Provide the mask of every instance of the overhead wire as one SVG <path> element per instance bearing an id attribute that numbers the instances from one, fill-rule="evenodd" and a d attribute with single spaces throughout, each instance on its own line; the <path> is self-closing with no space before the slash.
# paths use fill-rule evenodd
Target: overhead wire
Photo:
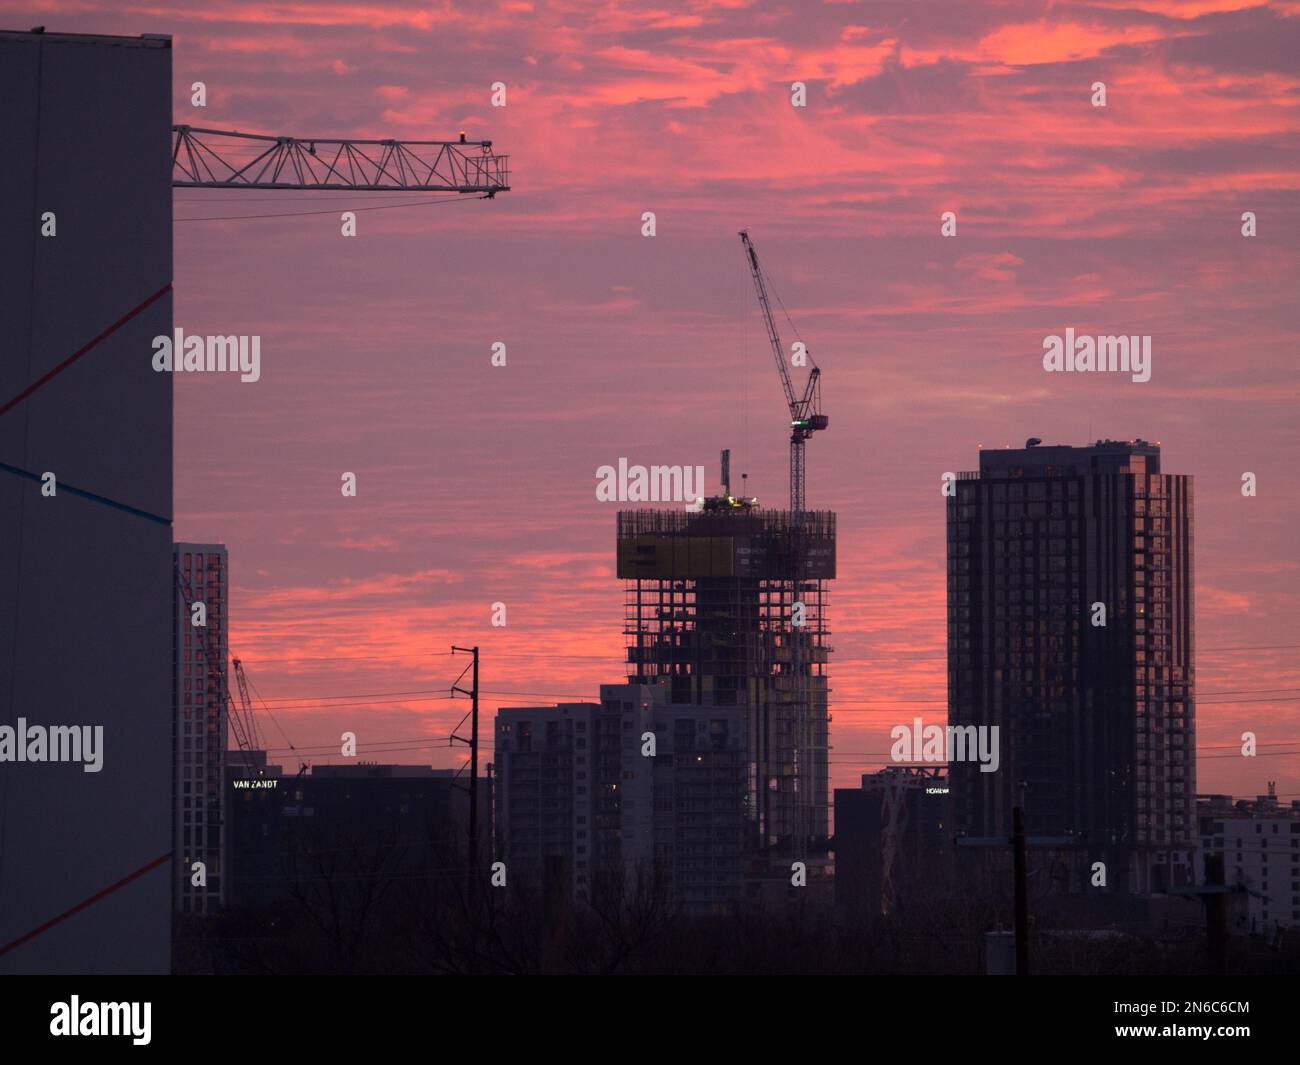
<path id="1" fill-rule="evenodd" d="M 337 209 L 324 210 L 288 212 L 273 212 L 236 216 L 214 216 L 174 218 L 174 222 L 248 220 L 302 217 L 314 215 L 337 214 Z M 411 207 L 419 207 L 436 206 L 485 198 L 492 198 L 487 194 L 478 195 L 457 194 L 413 203 L 398 203 L 366 207 L 349 208 L 355 213 Z"/>

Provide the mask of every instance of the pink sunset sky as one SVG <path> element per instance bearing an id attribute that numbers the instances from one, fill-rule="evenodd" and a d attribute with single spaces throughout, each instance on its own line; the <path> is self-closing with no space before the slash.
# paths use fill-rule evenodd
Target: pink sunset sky
<path id="1" fill-rule="evenodd" d="M 614 574 L 614 511 L 595 499 L 596 467 L 610 463 L 703 465 L 714 486 L 722 446 L 765 504 L 786 501 L 787 419 L 736 231 L 745 226 L 820 367 L 831 428 L 808 445 L 809 505 L 839 512 L 839 576 L 832 586 L 832 782 L 843 788 L 887 759 L 892 724 L 945 718 L 945 534 L 941 474 L 977 468 L 979 447 L 1142 437 L 1162 442 L 1164 471 L 1195 475 L 1199 790 L 1300 797 L 1300 494 L 1296 491 L 1300 244 L 1300 2 L 1109 0 L 1090 3 L 500 3 L 0 2 L 4 25 L 53 31 L 174 35 L 174 113 L 177 123 L 306 137 L 489 138 L 512 159 L 513 190 L 492 200 L 358 213 L 358 237 L 342 238 L 337 211 L 408 201 L 395 196 L 176 190 L 175 322 L 188 332 L 260 334 L 261 381 L 198 374 L 176 378 L 175 539 L 226 542 L 232 569 L 230 646 L 275 714 L 260 719 L 268 744 L 291 766 L 285 735 L 313 762 L 337 760 L 340 732 L 355 731 L 363 759 L 460 764 L 445 739 L 465 708 L 443 697 L 464 661 L 443 656 L 451 644 L 482 646 L 486 741 L 495 707 L 586 697 L 623 676 L 622 589 Z M 1152 335 L 1153 376 L 1044 374 L 1042 340 L 1065 331 Z M 1240 757 L 1244 730 L 1257 732 L 1261 757 Z M 341 497 L 341 472 L 358 474 L 357 498 Z M 807 107 L 791 107 L 791 82 L 807 83 Z M 192 82 L 207 84 L 207 108 L 190 106 Z M 641 237 L 642 212 L 656 212 L 657 237 Z M 489 365 L 493 342 L 507 344 L 508 366 Z M 490 106 L 492 83 L 507 84 L 507 107 Z M 1258 236 L 1242 237 L 1242 212 L 1256 212 Z M 1240 494 L 1243 472 L 1258 475 L 1258 497 Z M 957 213 L 957 236 L 939 234 L 944 211 Z M 507 604 L 507 627 L 489 624 L 496 601 Z M 1106 84 L 1107 107 L 1091 106 L 1096 81 Z"/>

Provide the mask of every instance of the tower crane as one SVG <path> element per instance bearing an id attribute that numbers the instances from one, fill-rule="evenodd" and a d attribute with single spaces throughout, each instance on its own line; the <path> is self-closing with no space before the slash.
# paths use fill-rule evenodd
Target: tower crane
<path id="1" fill-rule="evenodd" d="M 239 695 L 239 707 L 235 705 L 234 700 L 230 699 L 230 710 L 232 725 L 237 721 L 236 732 L 241 750 L 251 758 L 252 751 L 263 749 L 264 742 L 258 728 L 241 659 L 233 656 L 231 660 L 234 669 Z M 246 739 L 238 739 L 241 734 Z"/>
<path id="2" fill-rule="evenodd" d="M 233 659 L 240 698 L 238 705 L 230 690 L 225 664 L 225 658 L 219 645 L 214 641 L 209 628 L 205 625 L 199 627 L 198 644 L 209 677 L 216 679 L 220 687 L 217 697 L 226 714 L 227 725 L 238 749 L 250 765 L 254 751 L 261 749 L 262 741 L 253 712 L 246 681 L 240 659 Z M 199 602 L 186 573 L 177 565 L 174 569 L 175 581 L 183 599 L 186 616 L 190 614 L 195 603 Z"/>
<path id="3" fill-rule="evenodd" d="M 738 232 L 748 259 L 769 339 L 776 361 L 789 411 L 791 432 L 790 443 L 790 509 L 796 516 L 805 509 L 805 445 L 812 433 L 828 428 L 829 417 L 820 413 L 820 370 L 809 358 L 811 368 L 801 396 L 796 395 L 768 296 L 768 287 L 755 250 L 746 229 Z"/>
<path id="4" fill-rule="evenodd" d="M 491 140 L 468 141 L 462 131 L 457 141 L 416 141 L 306 138 L 261 135 L 177 125 L 173 126 L 172 187 L 310 190 L 345 189 L 353 191 L 475 193 L 487 198 L 509 189 L 509 157 L 493 153 Z M 240 155 L 251 149 L 251 158 Z"/>
<path id="5" fill-rule="evenodd" d="M 494 154 L 491 140 L 468 140 L 463 131 L 455 141 L 372 139 L 305 138 L 254 134 L 177 124 L 172 127 L 171 166 L 173 188 L 197 188 L 295 190 L 347 190 L 363 192 L 428 192 L 473 194 L 486 199 L 509 190 L 509 156 Z M 224 659 L 204 628 L 201 643 L 209 674 L 221 678 L 220 698 L 237 747 L 249 764 L 262 743 L 241 659 L 232 658 L 239 696 L 238 704 L 230 691 Z M 196 599 L 187 577 L 177 568 L 176 579 L 188 608 Z"/>

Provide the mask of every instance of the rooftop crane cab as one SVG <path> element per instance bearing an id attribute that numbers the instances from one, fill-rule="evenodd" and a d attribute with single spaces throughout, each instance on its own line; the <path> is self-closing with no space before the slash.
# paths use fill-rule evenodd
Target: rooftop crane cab
<path id="1" fill-rule="evenodd" d="M 813 431 L 824 430 L 828 428 L 829 420 L 828 416 L 819 414 L 814 414 L 807 418 L 798 420 L 792 422 L 792 427 L 805 429 L 810 432 Z"/>

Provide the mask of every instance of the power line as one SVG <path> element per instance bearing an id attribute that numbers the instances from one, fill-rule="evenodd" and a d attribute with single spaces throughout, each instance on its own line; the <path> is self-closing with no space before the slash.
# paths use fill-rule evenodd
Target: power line
<path id="1" fill-rule="evenodd" d="M 844 759 L 828 758 L 829 765 L 851 766 L 860 765 L 891 764 L 903 766 L 926 766 L 942 768 L 947 767 L 951 764 L 945 761 L 933 762 L 897 762 L 889 754 L 864 752 L 860 757 L 866 760 L 860 762 L 851 755 Z M 1300 757 L 1300 749 L 1285 751 L 1266 751 L 1258 752 L 1250 758 L 1276 757 Z M 1204 761 L 1246 757 L 1239 754 L 1219 754 L 1203 755 L 1196 753 L 1197 764 Z"/>
<path id="2" fill-rule="evenodd" d="M 378 195 L 372 191 L 342 186 L 308 190 L 302 195 L 282 195 L 265 197 L 253 195 L 239 195 L 232 197 L 222 197 L 205 194 L 205 189 L 178 188 L 173 190 L 173 204 L 198 204 L 214 202 L 271 202 L 304 201 L 321 203 L 320 194 L 347 193 L 364 197 L 367 202 L 396 202 L 395 197 L 401 197 L 406 200 L 413 196 L 442 199 L 457 198 L 462 195 L 431 194 L 420 190 L 394 190 L 389 193 Z M 200 194 L 192 197 L 181 197 L 176 194 L 191 190 Z"/>
<path id="3" fill-rule="evenodd" d="M 385 655 L 377 654 L 365 654 L 349 657 L 335 654 L 316 656 L 288 655 L 280 656 L 265 656 L 258 658 L 251 658 L 246 655 L 241 655 L 241 659 L 245 661 L 272 662 L 283 661 L 294 662 L 315 661 L 338 662 L 364 662 L 380 660 L 406 660 L 411 658 L 434 657 L 450 657 L 450 652 L 409 652 L 411 653 Z"/>
<path id="4" fill-rule="evenodd" d="M 364 705 L 369 701 L 384 702 L 447 700 L 453 699 L 448 686 L 439 688 L 353 693 L 334 695 L 308 695 L 289 697 L 257 698 L 269 710 L 272 706 L 284 710 L 327 708 L 331 706 Z M 900 697 L 886 698 L 831 700 L 828 704 L 828 711 L 858 714 L 893 713 L 895 707 L 910 705 L 921 707 L 947 708 L 948 703 L 944 697 Z M 483 694 L 569 699 L 593 702 L 599 698 L 595 695 L 521 690 L 482 689 Z M 1195 705 L 1243 705 L 1300 701 L 1300 696 L 1275 696 L 1270 698 L 1220 700 L 1196 698 Z M 1232 695 L 1300 691 L 1300 688 L 1242 689 L 1207 692 L 1206 695 Z"/>
<path id="5" fill-rule="evenodd" d="M 913 702 L 909 700 L 853 700 L 833 701 L 827 706 L 830 713 L 856 713 L 861 714 L 894 712 L 890 707 L 911 702 L 918 707 L 928 705 L 942 709 L 948 706 L 945 700 L 922 701 Z M 1247 705 L 1262 703 L 1268 704 L 1300 701 L 1300 696 L 1280 696 L 1263 699 L 1207 700 L 1195 699 L 1194 706 L 1224 706 Z M 883 709 L 872 709 L 879 706 Z"/>
<path id="6" fill-rule="evenodd" d="M 222 216 L 174 218 L 175 222 L 233 220 L 246 220 L 302 217 L 311 215 L 338 214 L 337 208 L 331 210 L 267 213 L 239 216 Z M 428 207 L 475 200 L 489 197 L 485 195 L 473 196 L 446 197 L 413 203 L 401 203 L 376 206 L 350 208 L 355 213 L 409 207 Z"/>
<path id="7" fill-rule="evenodd" d="M 364 654 L 351 657 L 336 655 L 309 656 L 289 655 L 274 657 L 263 657 L 259 661 L 312 661 L 363 662 L 381 660 L 401 660 L 420 657 L 447 657 L 449 652 L 412 652 L 406 653 L 379 655 Z M 544 659 L 550 661 L 589 661 L 627 665 L 627 660 L 622 653 L 626 648 L 606 655 L 579 655 L 544 652 L 493 652 L 493 659 Z M 828 667 L 849 663 L 876 663 L 902 654 L 919 655 L 934 658 L 947 658 L 947 651 L 890 651 L 879 655 L 849 656 L 832 655 L 828 663 Z M 1197 654 L 1290 649 L 1300 648 L 1300 644 L 1285 645 L 1264 645 L 1249 647 L 1197 648 Z M 245 656 L 245 660 L 253 661 L 258 660 Z"/>
<path id="8" fill-rule="evenodd" d="M 446 692 L 450 691 L 450 685 L 433 689 L 423 689 L 404 691 L 391 691 L 352 693 L 333 696 L 323 696 L 275 697 L 268 701 L 283 706 L 291 702 L 298 702 L 308 700 L 315 700 L 323 703 L 338 699 L 364 699 L 373 697 L 419 695 L 432 694 L 438 692 Z"/>
<path id="9" fill-rule="evenodd" d="M 404 750 L 414 751 L 424 749 L 451 748 L 450 739 L 431 740 L 427 738 L 411 739 L 378 740 L 367 743 L 357 743 L 357 749 L 368 754 L 379 753 L 397 753 Z M 292 752 L 303 755 L 322 755 L 337 754 L 342 757 L 339 743 L 289 748 L 269 747 L 264 749 L 267 754 Z"/>
<path id="10" fill-rule="evenodd" d="M 253 681 L 249 679 L 246 672 L 244 672 L 244 679 L 252 690 L 254 695 L 262 705 L 264 710 L 291 750 L 293 749 L 293 745 L 291 741 L 265 701 L 261 696 Z"/>
<path id="11" fill-rule="evenodd" d="M 450 746 L 447 739 L 431 740 L 426 736 L 414 736 L 371 741 L 370 743 L 358 744 L 358 748 L 372 749 L 379 746 L 410 745 L 414 748 Z M 828 751 L 840 756 L 893 757 L 889 752 L 846 750 L 831 744 Z M 1194 747 L 1195 752 L 1235 750 L 1242 745 L 1238 742 L 1223 744 L 1199 744 Z M 1257 749 L 1276 747 L 1300 747 L 1300 738 L 1293 740 L 1272 741 L 1256 744 Z M 332 743 L 306 747 L 295 748 L 301 752 L 331 752 L 338 749 L 338 744 Z M 1288 751 L 1266 752 L 1273 754 L 1300 754 L 1298 751 Z M 268 748 L 267 753 L 289 750 L 287 748 Z M 492 741 L 483 741 L 482 746 L 490 746 Z"/>
<path id="12" fill-rule="evenodd" d="M 403 703 L 421 703 L 428 702 L 449 701 L 453 698 L 448 695 L 428 695 L 424 696 L 413 696 L 385 699 L 367 699 L 330 703 L 307 703 L 296 705 L 275 707 L 283 711 L 309 710 L 316 711 L 355 706 L 373 706 Z M 271 708 L 267 706 L 268 714 Z"/>

